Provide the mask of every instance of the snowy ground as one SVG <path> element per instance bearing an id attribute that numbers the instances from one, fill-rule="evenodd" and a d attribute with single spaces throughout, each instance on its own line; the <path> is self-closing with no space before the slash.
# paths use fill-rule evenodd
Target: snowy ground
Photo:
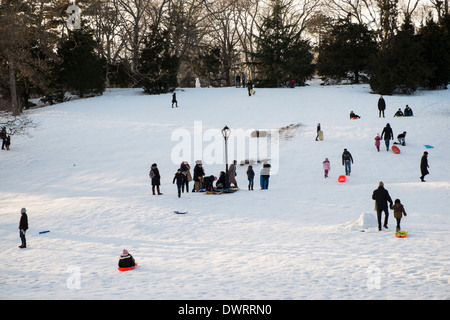
<path id="1" fill-rule="evenodd" d="M 13 137 L 11 151 L 1 151 L 0 196 L 0 248 L 2 255 L 0 273 L 0 299 L 309 299 L 449 299 L 450 190 L 449 147 L 450 91 L 420 91 L 411 96 L 386 97 L 386 118 L 378 118 L 377 99 L 366 85 L 324 87 L 312 82 L 308 87 L 289 89 L 256 89 L 256 95 L 249 98 L 245 89 L 230 88 L 216 89 L 195 88 L 176 91 L 180 108 L 171 108 L 171 95 L 149 96 L 138 90 L 109 90 L 101 97 L 73 101 L 24 112 L 40 126 L 33 131 L 33 138 Z M 233 194 L 184 193 L 179 200 L 172 179 L 181 158 L 193 164 L 202 155 L 206 174 L 217 176 L 223 169 L 223 140 L 219 131 L 227 124 L 232 130 L 231 140 L 239 149 L 238 134 L 253 129 L 274 129 L 301 123 L 296 130 L 270 141 L 273 172 L 268 190 L 259 190 L 259 164 L 255 164 L 255 191 L 247 191 L 246 165 L 238 168 L 237 180 L 241 190 Z M 402 221 L 402 229 L 409 231 L 409 238 L 399 239 L 394 236 L 395 220 L 390 211 L 389 230 L 377 231 L 371 196 L 379 181 L 383 181 L 392 198 L 401 200 L 408 214 Z M 375 149 L 374 138 L 389 121 L 396 135 L 407 130 L 406 144 L 399 155 Z M 129 272 L 117 272 L 117 261 L 124 247 L 141 263 L 139 268 Z M 19 249 L 18 223 L 22 206 L 27 208 L 30 228 L 27 233 L 28 249 Z M 152 163 L 158 164 L 162 177 L 162 196 L 152 196 L 148 171 Z M 346 183 L 337 183 L 337 177 L 345 173 L 340 158 L 344 147 L 352 153 L 354 160 L 351 175 Z M 419 159 L 425 150 L 429 152 L 430 175 L 420 183 Z M 407 104 L 411 106 L 416 116 L 410 118 L 393 118 L 394 111 Z M 332 161 L 329 179 L 323 177 L 322 162 L 326 156 Z M 322 124 L 325 141 L 315 141 L 317 122 Z M 229 159 L 244 160 L 237 150 L 230 148 Z M 363 118 L 349 121 L 351 109 Z M 189 214 L 175 215 L 173 210 L 187 210 Z M 426 144 L 434 145 L 434 149 L 425 149 Z"/>

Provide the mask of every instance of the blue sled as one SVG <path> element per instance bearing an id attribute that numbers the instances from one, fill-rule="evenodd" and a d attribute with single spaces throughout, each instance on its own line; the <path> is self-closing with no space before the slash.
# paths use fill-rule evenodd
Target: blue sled
<path id="1" fill-rule="evenodd" d="M 423 145 L 427 148 L 435 148 L 433 146 L 429 145 Z"/>
<path id="2" fill-rule="evenodd" d="M 51 231 L 49 230 L 45 230 L 47 231 L 42 231 L 38 233 L 40 234 L 48 233 Z"/>

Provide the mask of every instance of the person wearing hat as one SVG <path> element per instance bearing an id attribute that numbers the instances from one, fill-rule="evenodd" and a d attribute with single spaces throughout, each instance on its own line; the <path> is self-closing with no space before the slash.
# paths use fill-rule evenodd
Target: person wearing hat
<path id="1" fill-rule="evenodd" d="M 21 211 L 21 218 L 19 223 L 19 227 L 20 233 L 21 245 L 18 247 L 21 248 L 26 248 L 26 231 L 28 228 L 28 218 L 26 212 L 26 208 L 22 208 Z"/>
<path id="2" fill-rule="evenodd" d="M 125 249 L 123 249 L 123 251 L 120 257 L 118 264 L 119 268 L 127 268 L 132 267 L 136 265 L 135 261 L 131 254 Z"/>
<path id="3" fill-rule="evenodd" d="M 420 178 L 422 182 L 426 182 L 424 179 L 425 175 L 429 174 L 428 170 L 429 166 L 428 164 L 428 160 L 427 155 L 428 157 L 428 153 L 429 152 L 425 151 L 421 159 L 420 167 L 421 171 L 421 176 Z"/>
<path id="4" fill-rule="evenodd" d="M 351 171 L 351 164 L 353 164 L 353 159 L 351 153 L 346 149 L 344 149 L 342 156 L 342 165 L 344 165 L 345 169 L 345 173 L 348 177 L 350 175 Z"/>
<path id="5" fill-rule="evenodd" d="M 195 192 L 199 192 L 202 187 L 203 183 L 203 179 L 205 175 L 204 168 L 203 170 L 202 161 L 200 160 L 195 161 L 196 165 L 194 168 L 194 178 L 193 176 L 194 184 L 194 188 Z"/>
<path id="6" fill-rule="evenodd" d="M 384 188 L 384 184 L 380 181 L 377 189 L 373 191 L 372 198 L 375 202 L 377 214 L 378 228 L 379 231 L 381 231 L 381 218 L 383 210 L 385 213 L 385 217 L 383 227 L 387 229 L 388 229 L 387 222 L 388 224 L 388 217 L 389 213 L 388 205 L 388 201 L 391 207 L 393 206 L 393 202 L 390 196 L 388 191 Z"/>
<path id="7" fill-rule="evenodd" d="M 323 160 L 324 177 L 327 178 L 328 176 L 328 175 L 330 168 L 330 162 L 328 158 L 325 158 L 324 162 Z"/>

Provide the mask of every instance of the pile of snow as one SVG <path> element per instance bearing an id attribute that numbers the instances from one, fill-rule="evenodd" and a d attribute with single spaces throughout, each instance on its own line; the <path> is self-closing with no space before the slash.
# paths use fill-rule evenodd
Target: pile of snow
<path id="1" fill-rule="evenodd" d="M 0 299 L 449 299 L 449 209 L 450 205 L 449 139 L 450 91 L 418 91 L 414 95 L 385 97 L 387 105 L 386 118 L 378 118 L 377 95 L 371 94 L 368 85 L 324 86 L 313 84 L 292 89 L 260 89 L 250 98 L 244 88 L 191 88 L 177 91 L 178 108 L 171 108 L 171 95 L 148 96 L 139 89 L 108 89 L 103 96 L 72 101 L 25 112 L 39 127 L 33 131 L 33 138 L 13 137 L 10 151 L 0 150 L 1 169 L 0 176 L 0 248 L 5 262 L 0 270 Z M 193 170 L 195 160 L 203 159 L 206 174 L 218 176 L 224 168 L 222 127 L 231 127 L 229 161 L 259 160 L 254 154 L 238 154 L 237 135 L 258 130 L 279 130 L 288 126 L 290 137 L 272 140 L 272 153 L 265 155 L 265 145 L 258 146 L 259 158 L 271 160 L 272 173 L 268 190 L 259 190 L 260 162 L 253 163 L 256 175 L 254 192 L 247 189 L 246 165 L 238 166 L 236 177 L 240 190 L 234 194 L 210 195 L 186 192 L 179 199 L 172 179 L 182 160 L 188 160 Z M 395 220 L 391 210 L 388 230 L 376 231 L 372 194 L 382 180 L 392 198 L 401 200 L 408 214 L 402 221 L 402 229 L 409 232 L 408 238 L 399 239 L 394 236 Z M 400 146 L 401 154 L 375 150 L 374 139 L 389 121 L 396 135 L 407 130 L 406 146 Z M 125 247 L 141 265 L 133 271 L 120 273 L 117 269 L 118 258 Z M 18 228 L 20 210 L 27 207 L 30 228 L 27 233 L 28 249 L 21 249 Z M 162 177 L 161 196 L 152 196 L 149 175 L 151 163 L 157 163 Z M 340 158 L 345 147 L 350 151 L 355 161 L 346 183 L 338 183 L 337 178 L 345 172 Z M 425 150 L 429 152 L 430 174 L 420 183 L 420 158 Z M 393 118 L 395 111 L 407 104 L 414 110 L 414 118 Z M 328 157 L 332 166 L 328 177 L 324 178 L 322 163 Z M 317 122 L 321 124 L 325 139 L 315 142 Z M 348 119 L 351 110 L 362 117 L 357 120 Z M 189 211 L 184 215 L 173 214 L 174 210 Z M 253 143 L 260 138 L 249 138 L 248 143 Z"/>
<path id="2" fill-rule="evenodd" d="M 362 213 L 357 220 L 352 221 L 348 223 L 343 224 L 340 228 L 341 230 L 354 231 L 364 231 L 367 229 L 371 229 L 378 228 L 378 226 L 376 214 L 370 213 Z"/>

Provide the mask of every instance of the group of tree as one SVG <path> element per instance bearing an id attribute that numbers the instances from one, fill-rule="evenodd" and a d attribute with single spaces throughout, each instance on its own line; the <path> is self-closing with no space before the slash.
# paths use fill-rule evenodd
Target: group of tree
<path id="1" fill-rule="evenodd" d="M 450 74 L 450 24 L 448 0 L 235 0 L 78 0 L 75 7 L 70 0 L 0 0 L 0 100 L 7 103 L 15 116 L 29 106 L 29 98 L 40 97 L 50 103 L 65 101 L 68 92 L 82 97 L 101 93 L 108 87 L 138 87 L 151 94 L 170 92 L 179 86 L 193 87 L 198 77 L 203 86 L 231 86 L 235 84 L 235 76 L 244 73 L 256 85 L 262 87 L 278 87 L 291 80 L 303 85 L 314 74 L 336 81 L 369 82 L 373 92 L 384 94 L 415 91 L 418 87 L 443 88 L 448 85 Z"/>

